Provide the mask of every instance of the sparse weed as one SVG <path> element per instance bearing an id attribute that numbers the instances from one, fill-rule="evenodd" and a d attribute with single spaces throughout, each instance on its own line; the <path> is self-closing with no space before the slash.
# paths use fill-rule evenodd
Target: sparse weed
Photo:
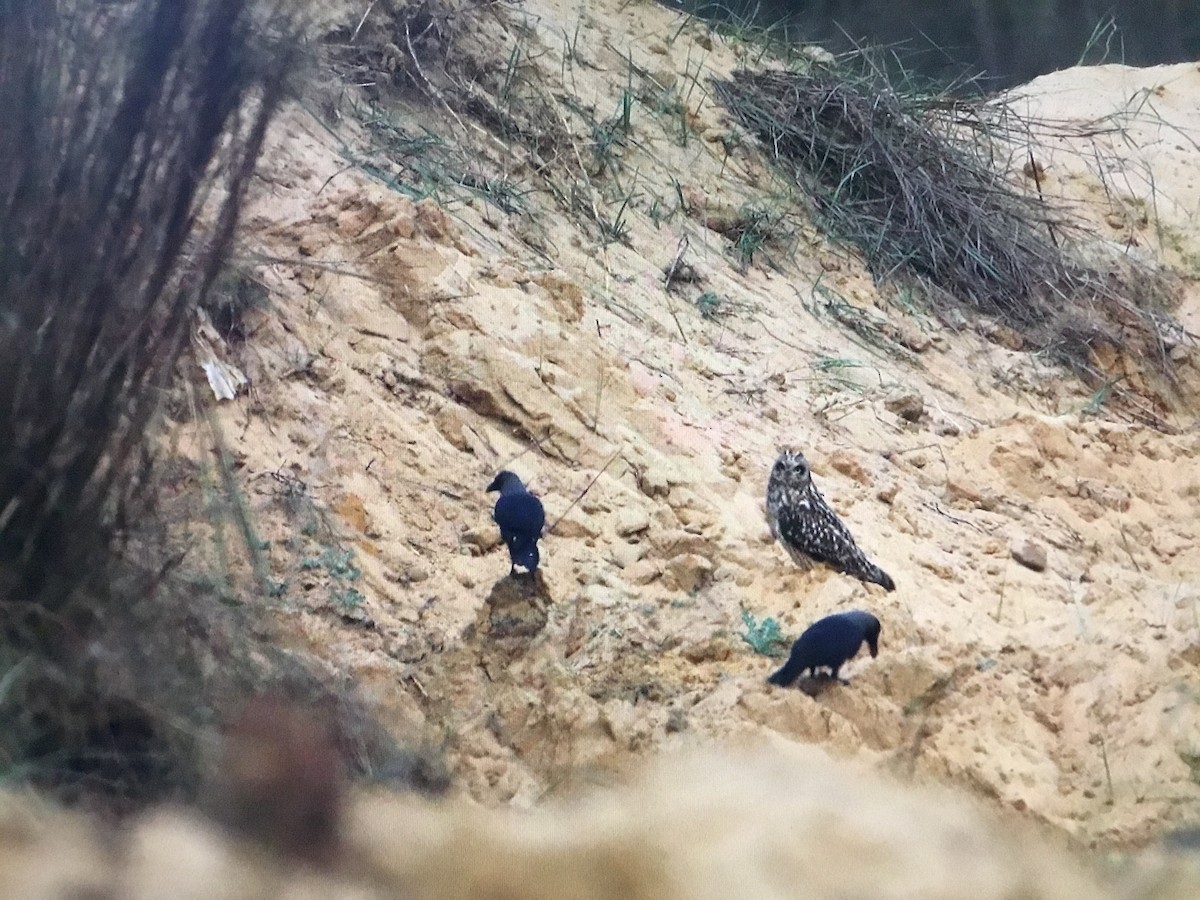
<path id="1" fill-rule="evenodd" d="M 349 549 L 339 550 L 328 548 L 322 556 L 321 562 L 329 574 L 336 579 L 344 581 L 355 581 L 361 577 L 361 571 L 354 562 L 354 551 Z"/>
<path id="2" fill-rule="evenodd" d="M 506 104 L 512 101 L 511 92 L 518 75 L 521 58 L 521 44 L 517 43 L 512 47 L 499 91 L 499 99 Z"/>
<path id="3" fill-rule="evenodd" d="M 740 615 L 745 629 L 740 635 L 741 639 L 751 647 L 758 654 L 770 657 L 778 657 L 783 655 L 787 645 L 787 641 L 782 634 L 777 620 L 772 617 L 766 617 L 760 620 L 744 609 Z"/>
<path id="4" fill-rule="evenodd" d="M 714 320 L 724 314 L 726 303 L 725 299 L 713 291 L 705 291 L 696 298 L 696 307 L 702 318 L 709 320 Z"/>
<path id="5" fill-rule="evenodd" d="M 610 120 L 593 125 L 591 133 L 592 139 L 590 145 L 593 163 L 591 174 L 596 177 L 608 174 L 614 174 L 618 171 L 620 162 L 620 150 L 623 145 L 623 134 Z"/>
<path id="6" fill-rule="evenodd" d="M 865 367 L 860 361 L 849 358 L 840 358 L 822 357 L 814 361 L 811 366 L 821 377 L 824 381 L 834 386 L 838 389 L 847 390 L 856 393 L 861 393 L 864 389 L 862 385 L 847 374 L 848 370 L 859 369 Z"/>
<path id="7" fill-rule="evenodd" d="M 1076 65 L 1081 66 L 1101 65 L 1108 62 L 1112 53 L 1114 40 L 1118 41 L 1119 47 L 1118 62 L 1123 64 L 1125 60 L 1124 48 L 1115 14 L 1110 12 L 1108 15 L 1098 20 L 1085 44 Z"/>
<path id="8" fill-rule="evenodd" d="M 335 607 L 345 610 L 359 606 L 365 597 L 353 585 L 361 579 L 363 573 L 357 562 L 355 551 L 351 548 L 342 546 L 336 532 L 327 515 L 309 494 L 306 485 L 300 479 L 277 472 L 271 475 L 277 481 L 276 498 L 293 517 L 300 519 L 300 535 L 309 541 L 301 542 L 291 540 L 284 542 L 291 550 L 301 543 L 316 543 L 315 551 L 301 557 L 296 564 L 298 571 L 325 575 L 329 580 L 329 598 Z"/>
<path id="9" fill-rule="evenodd" d="M 351 165 L 357 166 L 391 188 L 415 200 L 431 197 L 444 203 L 443 191 L 459 198 L 474 196 L 506 214 L 525 212 L 529 190 L 502 176 L 479 174 L 480 157 L 469 155 L 459 146 L 428 132 L 412 134 L 397 125 L 390 116 L 374 106 L 352 107 L 374 142 L 373 151 L 378 151 L 397 169 L 391 171 L 381 166 L 376 158 L 365 162 L 347 148 L 343 148 L 343 155 Z"/>
<path id="10" fill-rule="evenodd" d="M 1094 391 L 1090 398 L 1081 409 L 1081 413 L 1085 415 L 1097 415 L 1101 413 L 1112 397 L 1114 387 L 1119 379 L 1107 381 Z"/>
<path id="11" fill-rule="evenodd" d="M 228 616 L 216 597 L 198 597 L 179 575 L 184 556 L 164 509 L 175 496 L 167 487 L 164 400 L 191 387 L 178 373 L 199 311 L 227 266 L 243 199 L 271 118 L 286 94 L 297 35 L 281 10 L 272 39 L 263 41 L 249 2 L 134 0 L 80 16 L 42 0 L 12 0 L 0 16 L 0 95 L 20 99 L 7 107 L 0 135 L 0 407 L 0 691 L 0 773 L 118 814 L 168 795 L 186 797 L 198 780 L 198 750 L 227 699 L 204 664 Z M 238 338 L 241 313 L 261 298 L 238 275 L 209 313 L 225 337 Z M 207 472 L 209 501 L 223 489 L 227 458 Z M 238 518 L 241 499 L 225 492 L 228 509 L 213 501 L 207 511 Z M 228 659 L 245 662 L 232 640 Z"/>
<path id="12" fill-rule="evenodd" d="M 269 291 L 248 266 L 234 264 L 226 267 L 218 276 L 212 288 L 202 304 L 214 328 L 229 343 L 240 343 L 248 337 L 246 319 L 250 313 L 267 307 L 269 303 Z"/>
<path id="13" fill-rule="evenodd" d="M 361 606 L 366 597 L 354 587 L 348 587 L 334 593 L 332 598 L 335 605 L 345 612 L 352 611 Z"/>
<path id="14" fill-rule="evenodd" d="M 1099 340 L 1145 363 L 1148 372 L 1159 377 L 1152 401 L 1170 397 L 1175 380 L 1172 363 L 1150 314 L 1165 306 L 1174 288 L 1151 267 L 1123 260 L 1123 268 L 1096 267 L 1066 251 L 1084 235 L 1069 213 L 1009 180 L 999 160 L 1010 159 L 1014 147 L 1026 147 L 1035 125 L 1003 102 L 963 99 L 890 78 L 886 67 L 864 52 L 840 59 L 836 66 L 809 67 L 794 71 L 743 71 L 714 83 L 716 96 L 750 132 L 787 177 L 809 196 L 812 210 L 833 237 L 855 247 L 880 282 L 899 276 L 928 287 L 928 294 L 949 309 L 956 304 L 997 319 L 1094 382 L 1111 377 L 1092 351 Z M 821 306 L 877 347 L 892 344 L 879 321 L 824 289 Z M 1130 392 L 1121 392 L 1131 411 L 1150 424 L 1162 424 L 1159 415 Z M 743 260 L 759 248 L 758 227 L 737 241 Z"/>
<path id="15" fill-rule="evenodd" d="M 304 557 L 298 562 L 298 568 L 303 572 L 322 573 L 329 578 L 329 599 L 333 606 L 343 612 L 359 607 L 366 598 L 354 585 L 362 578 L 362 572 L 357 563 L 354 550 L 350 548 L 323 546 L 317 554 Z"/>
<path id="16" fill-rule="evenodd" d="M 620 130 L 624 135 L 628 136 L 632 134 L 632 110 L 634 102 L 634 97 L 633 92 L 628 88 L 622 89 L 620 107 L 614 118 L 614 127 Z"/>
<path id="17" fill-rule="evenodd" d="M 759 254 L 765 254 L 768 248 L 785 248 L 790 254 L 795 238 L 795 230 L 787 220 L 782 204 L 769 206 L 759 202 L 743 204 L 736 214 L 724 216 L 709 216 L 708 226 L 731 241 L 731 251 L 741 269 L 748 268 Z"/>
<path id="18" fill-rule="evenodd" d="M 564 27 L 563 32 L 563 40 L 564 44 L 563 59 L 563 63 L 564 77 L 566 66 L 571 65 L 582 60 L 579 51 L 579 43 L 580 33 L 583 26 L 583 18 L 581 17 L 576 23 L 573 34 L 569 35 Z"/>
<path id="19" fill-rule="evenodd" d="M 631 233 L 629 224 L 626 220 L 626 216 L 633 198 L 633 194 L 627 194 L 611 218 L 607 219 L 602 217 L 597 218 L 596 223 L 599 229 L 602 241 L 606 244 L 613 243 L 627 243 Z"/>
<path id="20" fill-rule="evenodd" d="M 744 208 L 740 226 L 733 245 L 734 251 L 743 267 L 749 266 L 753 261 L 755 254 L 764 247 L 771 233 L 770 228 L 773 218 L 770 212 L 760 207 Z"/>

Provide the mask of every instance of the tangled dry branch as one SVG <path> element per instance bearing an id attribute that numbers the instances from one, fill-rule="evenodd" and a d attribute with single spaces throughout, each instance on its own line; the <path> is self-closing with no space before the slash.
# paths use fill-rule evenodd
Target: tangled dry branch
<path id="1" fill-rule="evenodd" d="M 1154 274 L 1132 265 L 1099 267 L 1087 264 L 1070 252 L 1084 232 L 1070 216 L 1010 182 L 999 162 L 1028 144 L 1028 125 L 998 100 L 972 100 L 905 94 L 877 74 L 870 78 L 838 66 L 797 71 L 742 71 L 713 85 L 722 103 L 810 199 L 816 215 L 833 237 L 856 247 L 875 277 L 913 276 L 944 302 L 961 303 L 1023 332 L 1036 347 L 1046 348 L 1100 378 L 1093 355 L 1099 343 L 1129 351 L 1168 379 L 1170 366 L 1157 330 L 1170 293 Z"/>

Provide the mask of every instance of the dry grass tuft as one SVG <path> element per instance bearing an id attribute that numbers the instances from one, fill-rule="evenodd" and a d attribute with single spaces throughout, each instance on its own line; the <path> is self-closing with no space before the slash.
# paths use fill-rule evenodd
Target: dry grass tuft
<path id="1" fill-rule="evenodd" d="M 957 304 L 976 317 L 981 313 L 1025 335 L 1027 345 L 1054 353 L 1096 383 L 1113 380 L 1110 349 L 1136 360 L 1159 379 L 1167 394 L 1174 374 L 1159 331 L 1174 290 L 1163 276 L 1126 258 L 1114 258 L 1111 265 L 1086 262 L 1072 250 L 1087 235 L 1071 217 L 1008 179 L 1000 162 L 1028 143 L 1029 126 L 1001 101 L 905 93 L 868 65 L 862 73 L 845 62 L 833 67 L 813 66 L 801 71 L 741 71 L 714 83 L 715 93 L 732 115 L 756 137 L 770 158 L 807 193 L 817 218 L 834 238 L 855 246 L 875 277 L 917 280 L 942 311 Z"/>
<path id="2" fill-rule="evenodd" d="M 331 694 L 296 662 L 272 658 L 269 647 L 252 646 L 261 630 L 231 613 L 202 584 L 182 580 L 165 521 L 157 512 L 159 410 L 195 318 L 228 255 L 242 200 L 272 115 L 282 99 L 297 40 L 284 13 L 243 0 L 137 0 L 119 5 L 28 0 L 11 0 L 0 17 L 0 94 L 11 99 L 0 134 L 0 561 L 0 781 L 34 781 L 70 800 L 96 800 L 117 811 L 161 796 L 194 792 L 206 743 L 223 710 L 273 676 L 296 694 Z M 351 751 L 368 754 L 365 725 Z"/>

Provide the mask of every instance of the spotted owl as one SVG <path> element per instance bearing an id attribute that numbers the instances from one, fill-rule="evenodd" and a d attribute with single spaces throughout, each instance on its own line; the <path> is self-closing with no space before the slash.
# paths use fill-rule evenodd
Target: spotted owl
<path id="1" fill-rule="evenodd" d="M 882 570 L 867 559 L 846 527 L 826 502 L 812 481 L 810 468 L 803 454 L 796 450 L 783 450 L 775 462 L 770 475 L 767 492 L 767 513 L 771 533 L 783 546 L 797 565 L 806 570 L 816 563 L 823 563 L 842 573 L 851 575 L 862 581 L 876 583 L 891 592 L 895 587 L 893 580 Z"/>

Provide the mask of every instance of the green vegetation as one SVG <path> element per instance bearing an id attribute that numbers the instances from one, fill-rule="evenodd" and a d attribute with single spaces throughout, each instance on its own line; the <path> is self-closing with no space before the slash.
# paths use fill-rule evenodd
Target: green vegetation
<path id="1" fill-rule="evenodd" d="M 220 337 L 235 346 L 247 337 L 248 314 L 269 304 L 268 291 L 252 270 L 229 263 L 241 205 L 273 114 L 283 99 L 301 42 L 288 17 L 276 14 L 267 33 L 246 0 L 133 0 L 88 18 L 47 0 L 14 0 L 0 17 L 0 92 L 19 99 L 0 126 L 0 154 L 13 163 L 0 168 L 0 446 L 0 774 L 3 784 L 33 783 L 62 799 L 122 813 L 163 797 L 195 799 L 216 728 L 238 713 L 250 696 L 272 692 L 302 706 L 325 705 L 349 770 L 360 774 L 397 759 L 401 752 L 348 687 L 326 683 L 304 660 L 276 647 L 269 616 L 283 604 L 284 583 L 270 577 L 269 544 L 257 534 L 239 471 L 194 360 L 183 364 L 198 312 L 204 309 Z M 362 603 L 352 553 L 332 551 L 321 560 L 335 586 L 333 602 L 348 611 Z M 280 485 L 295 509 L 307 508 L 304 491 Z M 192 456 L 173 444 L 185 431 L 198 447 Z"/>
<path id="2" fill-rule="evenodd" d="M 228 256 L 241 203 L 270 119 L 283 95 L 296 39 L 281 19 L 278 45 L 255 29 L 244 3 L 147 0 L 126 4 L 83 42 L 65 8 L 39 0 L 16 0 L 0 18 L 0 93 L 22 101 L 9 110 L 0 131 L 0 209 L 0 399 L 0 637 L 0 758 L 7 769 L 70 796 L 101 795 L 118 807 L 195 785 L 194 742 L 217 697 L 199 675 L 202 655 L 180 623 L 210 621 L 177 575 L 183 557 L 169 547 L 158 509 L 161 452 L 155 440 L 165 386 L 172 380 L 197 308 L 204 303 Z M 235 292 L 214 309 L 229 334 L 237 329 L 237 311 L 253 299 Z"/>
<path id="3" fill-rule="evenodd" d="M 778 621 L 772 617 L 766 617 L 760 620 L 744 609 L 741 614 L 744 630 L 739 637 L 746 643 L 758 654 L 770 657 L 779 657 L 785 654 L 788 644 L 781 632 Z"/>
<path id="4" fill-rule="evenodd" d="M 300 563 L 301 570 L 323 570 L 332 581 L 331 592 L 331 599 L 337 608 L 343 611 L 350 611 L 358 608 L 365 599 L 363 595 L 353 584 L 361 577 L 362 573 L 355 563 L 354 552 L 350 549 L 342 549 L 326 548 L 319 556 L 303 558 Z"/>
<path id="5" fill-rule="evenodd" d="M 878 280 L 916 287 L 936 312 L 964 306 L 971 322 L 982 315 L 1024 335 L 1027 344 L 1071 366 L 1089 383 L 1108 381 L 1096 348 L 1106 345 L 1141 362 L 1162 381 L 1164 393 L 1174 384 L 1173 364 L 1164 348 L 1159 322 L 1175 295 L 1169 278 L 1130 259 L 1091 264 L 1073 250 L 1085 235 L 1068 214 L 1045 201 L 1037 182 L 1028 191 L 1010 181 L 996 163 L 1024 145 L 1035 126 L 1001 100 L 971 101 L 894 82 L 867 53 L 826 65 L 803 65 L 789 71 L 740 71 L 714 82 L 714 92 L 732 116 L 757 138 L 767 156 L 808 198 L 812 215 L 830 236 L 855 250 Z M 815 304 L 876 346 L 890 342 L 883 325 L 823 287 L 814 289 Z M 1153 410 L 1129 392 L 1121 397 L 1150 422 L 1159 421 Z"/>

